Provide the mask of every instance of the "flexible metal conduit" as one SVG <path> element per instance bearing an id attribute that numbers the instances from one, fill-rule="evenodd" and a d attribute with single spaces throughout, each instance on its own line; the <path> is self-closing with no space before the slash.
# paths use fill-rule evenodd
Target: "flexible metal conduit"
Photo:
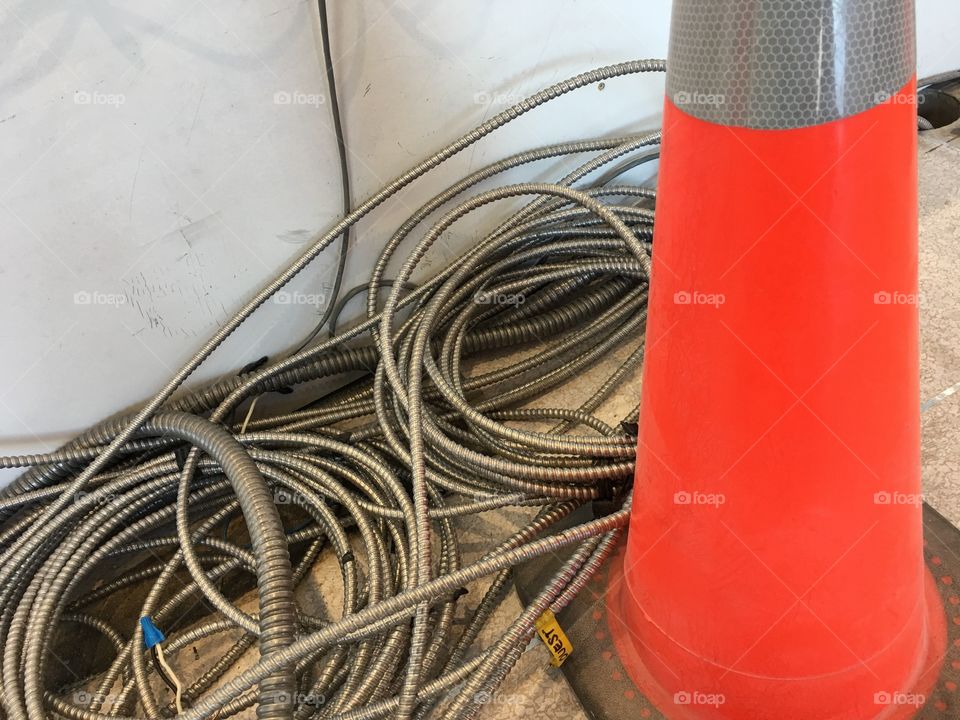
<path id="1" fill-rule="evenodd" d="M 586 501 L 603 500 L 627 507 L 635 441 L 620 427 L 592 414 L 642 361 L 655 191 L 620 182 L 624 172 L 656 157 L 659 132 L 559 143 L 511 155 L 471 174 L 422 204 L 387 239 L 365 286 L 348 290 L 331 315 L 331 329 L 348 299 L 366 293 L 366 318 L 295 353 L 171 397 L 196 368 L 257 309 L 357 221 L 451 157 L 532 109 L 583 86 L 631 74 L 664 71 L 664 61 L 641 60 L 604 67 L 555 84 L 490 119 L 390 182 L 316 239 L 305 253 L 252 297 L 164 386 L 134 411 L 96 424 L 51 453 L 0 458 L 0 467 L 27 468 L 0 496 L 0 705 L 9 720 L 140 718 L 224 719 L 255 705 L 258 717 L 279 719 L 474 718 L 520 657 L 542 612 L 565 608 L 611 552 L 628 517 L 625 509 L 559 531 L 556 526 Z M 477 647 L 509 589 L 510 567 L 569 547 L 569 555 L 528 606 L 487 647 Z M 203 669 L 184 678 L 182 714 L 161 684 L 137 620 L 145 614 L 167 631 L 166 652 L 198 647 Z M 527 509 L 529 520 L 467 562 L 462 554 L 463 518 L 510 506 Z M 102 634 L 113 655 L 90 657 L 84 678 L 51 688 L 59 642 L 78 631 Z M 498 220 L 455 261 L 424 279 L 423 268 L 450 227 L 479 212 Z M 504 184 L 467 196 L 477 185 L 528 164 L 579 155 L 587 157 L 557 181 Z M 576 407 L 552 407 L 548 394 L 581 377 L 615 351 L 620 365 Z M 323 595 L 324 609 L 307 611 L 297 592 L 319 565 L 332 562 L 340 567 L 339 597 Z M 254 412 L 257 397 L 290 387 L 301 402 L 295 410 Z M 223 582 L 244 579 L 257 586 L 257 612 L 238 607 Z M 119 598 L 136 598 L 140 611 L 127 617 L 110 610 Z M 214 611 L 186 625 L 178 621 L 199 601 Z M 318 395 L 317 382 L 338 379 L 342 389 Z M 504 217 L 500 207 L 519 198 L 522 205 Z M 498 364 L 476 366 L 499 351 Z M 213 640 L 221 650 L 204 657 Z"/>

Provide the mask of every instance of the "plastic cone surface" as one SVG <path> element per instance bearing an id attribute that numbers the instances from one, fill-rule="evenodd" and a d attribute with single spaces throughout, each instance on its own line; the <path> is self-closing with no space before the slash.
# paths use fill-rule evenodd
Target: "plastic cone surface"
<path id="1" fill-rule="evenodd" d="M 917 240 L 916 120 L 912 7 L 903 1 L 786 3 L 676 0 L 670 53 L 634 503 L 621 584 L 609 602 L 620 623 L 618 649 L 634 679 L 669 718 L 752 720 L 859 720 L 915 716 L 938 673 L 944 638 L 943 611 L 923 565 L 921 524 Z"/>

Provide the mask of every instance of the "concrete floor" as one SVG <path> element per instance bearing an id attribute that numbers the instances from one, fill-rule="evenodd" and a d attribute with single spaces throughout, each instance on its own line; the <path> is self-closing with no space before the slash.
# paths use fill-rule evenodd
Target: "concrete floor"
<path id="1" fill-rule="evenodd" d="M 960 122 L 945 128 L 921 133 L 919 145 L 920 215 L 920 270 L 922 350 L 921 361 L 921 397 L 923 401 L 922 430 L 923 481 L 926 501 L 956 525 L 960 525 L 960 484 L 957 479 L 960 468 L 960 393 L 954 395 L 960 388 L 960 284 L 957 277 L 960 264 L 960 150 Z"/>
<path id="2" fill-rule="evenodd" d="M 919 142 L 920 205 L 920 270 L 922 347 L 921 396 L 924 403 L 922 452 L 924 488 L 927 501 L 954 523 L 960 525 L 960 483 L 955 482 L 960 465 L 960 284 L 957 279 L 960 257 L 960 122 L 950 127 L 922 133 Z M 548 652 L 534 639 L 499 693 L 492 698 L 483 716 L 494 719 L 545 716 L 578 719 L 587 717 L 558 669 L 550 668 Z M 488 546 L 491 538 L 508 531 L 527 516 L 522 510 L 486 514 L 473 520 L 462 530 L 466 561 Z M 329 607 L 322 598 L 339 597 L 339 569 L 333 558 L 325 558 L 299 592 L 304 605 L 339 617 L 338 599 Z M 576 407 L 623 361 L 629 350 L 625 348 L 583 377 L 581 381 L 542 399 L 544 406 Z M 174 659 L 183 677 L 193 679 L 237 636 L 231 635 L 204 641 Z M 639 393 L 639 370 L 628 385 L 596 413 L 607 422 L 618 421 L 630 411 Z M 516 594 L 510 594 L 479 643 L 483 646 L 497 638 L 505 625 L 522 611 Z M 235 669 L 242 670 L 256 661 L 256 652 L 248 652 Z M 251 593 L 238 604 L 248 610 L 255 608 L 255 598 Z M 479 597 L 483 588 L 473 586 L 469 597 Z M 242 714 L 253 718 L 252 709 Z"/>

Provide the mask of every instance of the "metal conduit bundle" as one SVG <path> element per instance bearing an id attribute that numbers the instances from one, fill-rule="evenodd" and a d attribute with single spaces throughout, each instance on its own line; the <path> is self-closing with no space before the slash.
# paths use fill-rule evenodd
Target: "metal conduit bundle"
<path id="1" fill-rule="evenodd" d="M 556 525 L 590 500 L 628 500 L 635 440 L 592 414 L 641 361 L 655 192 L 648 188 L 616 183 L 623 172 L 655 156 L 660 133 L 562 143 L 519 153 L 473 173 L 423 205 L 392 233 L 365 286 L 344 295 L 367 294 L 366 320 L 289 356 L 170 399 L 183 382 L 239 325 L 349 227 L 442 162 L 528 111 L 574 89 L 625 75 L 665 70 L 663 61 L 645 60 L 599 68 L 551 86 L 492 118 L 400 176 L 343 218 L 238 312 L 136 413 L 100 422 L 50 454 L 0 458 L 0 468 L 25 467 L 25 472 L 0 494 L 0 630 L 3 715 L 8 719 L 226 718 L 253 706 L 261 719 L 472 718 L 483 708 L 478 698 L 497 689 L 535 632 L 534 623 L 545 610 L 565 607 L 611 552 L 627 520 L 626 508 L 560 531 Z M 161 672 L 146 651 L 139 616 L 169 627 L 168 654 L 212 635 L 240 636 L 184 688 L 182 713 L 158 695 L 153 679 Z M 116 653 L 93 677 L 90 703 L 78 704 L 48 683 L 52 646 L 78 623 L 102 633 Z M 568 547 L 569 558 L 495 643 L 479 648 L 476 640 L 506 594 L 512 566 Z M 446 230 L 471 212 L 497 213 L 495 202 L 519 198 L 527 201 L 443 270 L 424 282 L 415 273 Z M 530 523 L 499 539 L 475 562 L 462 562 L 457 519 L 507 506 L 538 507 Z M 340 561 L 342 614 L 335 618 L 310 615 L 293 595 L 322 553 L 332 551 Z M 625 363 L 578 409 L 529 406 L 623 346 L 633 348 Z M 241 405 L 265 393 L 338 376 L 350 381 L 342 390 L 313 398 L 297 411 L 242 417 Z M 507 185 L 469 195 L 474 185 L 535 161 L 584 154 L 582 165 L 556 182 Z M 135 586 L 146 587 L 136 616 L 96 615 L 93 609 Z M 225 580 L 245 576 L 257 587 L 257 613 L 243 612 L 223 590 Z M 473 374 L 464 362 L 496 351 L 511 351 L 495 369 Z M 175 622 L 199 597 L 216 611 L 187 627 Z M 462 588 L 487 577 L 483 597 L 468 603 Z M 240 672 L 233 667 L 254 646 L 260 659 Z M 249 544 L 225 530 L 244 525 Z M 291 513 L 300 513 L 298 527 L 284 527 Z M 297 501 L 278 505 L 278 492 Z"/>

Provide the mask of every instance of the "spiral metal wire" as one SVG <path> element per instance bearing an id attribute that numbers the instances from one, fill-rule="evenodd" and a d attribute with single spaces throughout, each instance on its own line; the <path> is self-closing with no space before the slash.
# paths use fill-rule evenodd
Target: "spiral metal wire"
<path id="1" fill-rule="evenodd" d="M 495 116 L 386 185 L 317 239 L 305 253 L 251 298 L 139 411 L 92 426 L 54 453 L 0 458 L 0 467 L 27 469 L 0 497 L 0 630 L 3 715 L 11 720 L 137 718 L 224 719 L 254 706 L 260 719 L 473 718 L 518 660 L 542 612 L 565 607 L 610 553 L 626 522 L 635 441 L 592 414 L 642 360 L 655 193 L 649 188 L 616 183 L 623 172 L 653 156 L 660 133 L 576 141 L 521 152 L 476 171 L 427 202 L 398 227 L 383 248 L 366 285 L 346 294 L 367 293 L 366 319 L 283 359 L 172 398 L 174 391 L 253 312 L 359 220 L 446 160 L 521 115 L 567 92 L 624 75 L 664 71 L 663 61 L 641 60 L 600 68 L 551 86 Z M 185 684 L 183 714 L 162 697 L 137 619 L 145 614 L 167 629 L 167 655 L 214 635 L 238 638 Z M 494 643 L 478 648 L 478 639 L 504 598 L 512 566 L 566 548 L 570 553 L 560 569 Z M 50 685 L 53 651 L 79 624 L 105 637 L 113 656 L 89 668 L 87 703 Z M 532 519 L 507 537 L 495 539 L 477 561 L 463 563 L 459 524 L 464 517 L 509 506 L 530 507 Z M 339 560 L 341 576 L 339 617 L 315 616 L 299 605 L 294 591 L 322 556 L 331 553 Z M 472 212 L 496 219 L 488 232 L 451 264 L 425 281 L 417 274 L 446 230 Z M 625 361 L 580 408 L 551 408 L 535 402 L 623 347 L 633 348 Z M 579 167 L 554 183 L 519 183 L 468 194 L 480 183 L 532 162 L 584 155 Z M 305 400 L 300 409 L 238 419 L 241 404 L 283 388 L 295 388 Z M 623 509 L 561 531 L 555 527 L 578 507 L 595 500 L 615 500 Z M 244 580 L 257 588 L 257 612 L 243 611 L 226 588 Z M 215 612 L 191 623 L 177 622 L 199 598 Z M 349 381 L 340 391 L 316 396 L 316 379 Z M 504 218 L 495 205 L 518 197 L 528 202 Z M 471 603 L 462 588 L 484 579 L 483 595 Z M 135 596 L 136 612 L 114 611 L 112 601 Z M 475 371 L 475 360 L 498 354 L 496 369 Z M 255 647 L 259 659 L 240 668 L 240 660 Z"/>

